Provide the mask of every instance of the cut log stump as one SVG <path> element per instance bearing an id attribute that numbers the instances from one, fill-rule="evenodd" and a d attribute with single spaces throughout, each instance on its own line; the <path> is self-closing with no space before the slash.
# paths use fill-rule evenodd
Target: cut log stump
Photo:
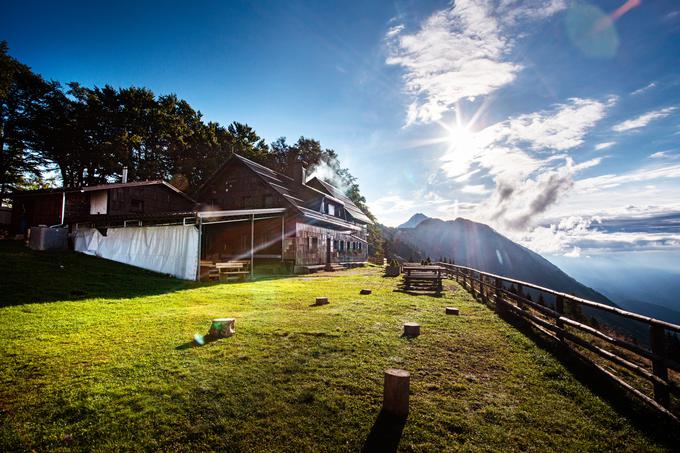
<path id="1" fill-rule="evenodd" d="M 403 417 L 407 416 L 409 411 L 409 392 L 410 374 L 408 371 L 400 369 L 387 369 L 384 373 L 384 385 L 383 408 L 384 411 L 396 416 Z"/>
<path id="2" fill-rule="evenodd" d="M 235 318 L 218 318 L 213 320 L 209 331 L 209 335 L 214 338 L 219 338 L 228 337 L 235 334 Z"/>
<path id="3" fill-rule="evenodd" d="M 416 323 L 405 323 L 403 326 L 403 335 L 409 337 L 415 337 L 420 335 L 420 325 Z"/>
<path id="4" fill-rule="evenodd" d="M 372 293 L 373 292 L 369 289 L 361 289 L 360 292 L 361 295 L 368 295 Z"/>
<path id="5" fill-rule="evenodd" d="M 445 310 L 447 315 L 459 315 L 459 309 L 454 307 L 446 307 L 446 309 Z"/>
<path id="6" fill-rule="evenodd" d="M 325 305 L 329 303 L 328 298 L 326 297 L 316 297 L 315 305 Z"/>

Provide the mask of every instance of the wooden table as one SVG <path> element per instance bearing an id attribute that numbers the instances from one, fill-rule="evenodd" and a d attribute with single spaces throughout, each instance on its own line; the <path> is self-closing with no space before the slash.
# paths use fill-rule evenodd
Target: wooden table
<path id="1" fill-rule="evenodd" d="M 223 262 L 215 263 L 215 267 L 217 268 L 220 277 L 231 278 L 236 277 L 243 281 L 250 272 L 248 269 L 248 264 L 240 261 L 230 261 L 228 262 Z"/>
<path id="2" fill-rule="evenodd" d="M 442 291 L 442 273 L 445 269 L 443 267 L 435 265 L 414 265 L 408 264 L 403 267 L 404 274 L 405 288 L 409 290 L 416 286 L 423 290 L 423 286 L 428 289 L 433 289 L 438 292 Z"/>

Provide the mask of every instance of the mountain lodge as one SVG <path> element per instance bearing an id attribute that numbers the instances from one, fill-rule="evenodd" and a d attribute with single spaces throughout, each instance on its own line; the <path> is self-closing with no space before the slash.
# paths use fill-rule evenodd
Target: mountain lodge
<path id="1" fill-rule="evenodd" d="M 342 191 L 315 177 L 307 181 L 305 164 L 296 161 L 284 174 L 234 154 L 198 189 L 193 198 L 164 181 L 127 182 L 75 188 L 39 190 L 14 193 L 11 232 L 24 235 L 30 227 L 40 226 L 69 228 L 74 250 L 188 279 L 197 279 L 207 276 L 205 266 L 221 262 L 238 263 L 251 274 L 258 265 L 262 268 L 283 267 L 289 271 L 300 273 L 321 269 L 362 264 L 367 261 L 367 226 L 371 221 Z"/>

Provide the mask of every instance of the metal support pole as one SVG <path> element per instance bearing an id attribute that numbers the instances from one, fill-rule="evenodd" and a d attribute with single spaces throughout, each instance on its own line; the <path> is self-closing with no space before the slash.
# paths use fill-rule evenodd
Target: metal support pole
<path id="1" fill-rule="evenodd" d="M 65 219 L 65 209 L 66 199 L 66 195 L 65 191 L 63 192 L 62 193 L 62 199 L 61 218 L 61 222 L 60 222 L 63 226 Z"/>
<path id="2" fill-rule="evenodd" d="M 251 217 L 251 244 L 250 255 L 251 266 L 250 264 L 251 272 L 251 279 L 253 278 L 254 274 L 254 220 L 255 222 L 254 214 L 252 214 Z"/>
<path id="3" fill-rule="evenodd" d="M 284 259 L 284 254 L 285 234 L 285 217 L 286 216 L 282 215 L 281 220 L 281 260 L 283 263 Z"/>
<path id="4" fill-rule="evenodd" d="M 202 218 L 198 216 L 197 222 L 198 220 L 198 244 L 197 259 L 196 280 L 199 281 L 200 279 L 200 269 L 202 250 Z"/>

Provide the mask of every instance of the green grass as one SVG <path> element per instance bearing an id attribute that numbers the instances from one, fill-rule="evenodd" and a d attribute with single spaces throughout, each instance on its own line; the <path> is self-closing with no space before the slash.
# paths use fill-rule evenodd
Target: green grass
<path id="1" fill-rule="evenodd" d="M 674 439 L 660 435 L 665 429 L 633 403 L 613 403 L 580 382 L 554 356 L 452 283 L 442 298 L 397 292 L 397 279 L 383 278 L 377 268 L 231 284 L 202 284 L 182 282 L 99 259 L 67 253 L 34 253 L 12 244 L 0 243 L 3 306 L 0 316 L 0 450 L 121 450 L 332 451 L 360 450 L 374 427 L 381 406 L 383 369 L 393 366 L 411 371 L 411 411 L 402 432 L 399 448 L 406 451 L 481 450 L 657 451 L 672 448 Z M 191 348 L 193 334 L 205 334 L 213 317 L 236 317 L 237 335 Z M 421 323 L 423 335 L 414 339 L 401 338 L 401 325 L 409 320 Z M 445 305 L 459 306 L 461 317 L 443 315 Z M 315 296 L 329 296 L 330 305 L 312 307 Z M 373 295 L 359 296 L 360 288 L 372 288 Z"/>

